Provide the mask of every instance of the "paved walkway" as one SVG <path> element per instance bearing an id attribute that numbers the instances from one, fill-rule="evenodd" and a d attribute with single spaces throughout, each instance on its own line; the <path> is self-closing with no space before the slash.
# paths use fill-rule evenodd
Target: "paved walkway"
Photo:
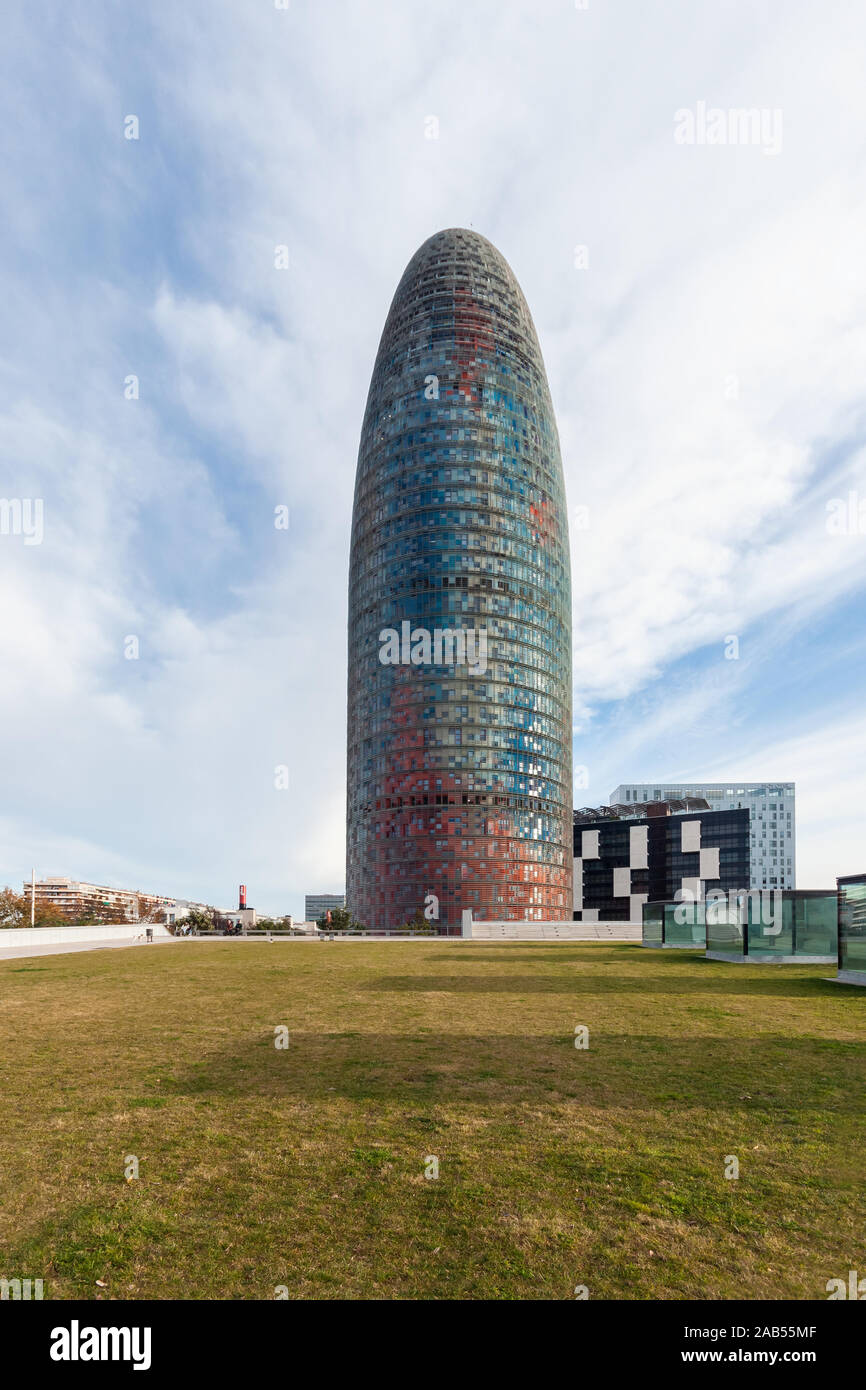
<path id="1" fill-rule="evenodd" d="M 41 945 L 33 944 L 10 947 L 0 944 L 0 962 L 11 959 L 80 952 L 123 948 L 148 944 L 133 940 L 116 939 L 104 941 L 92 940 L 85 942 L 48 943 Z M 154 941 L 149 945 L 174 944 L 173 937 Z M 15 930 L 9 929 L 10 934 Z"/>
<path id="2" fill-rule="evenodd" d="M 337 933 L 332 940 L 359 944 L 400 942 L 433 945 L 484 945 L 492 941 L 498 945 L 526 943 L 541 940 L 548 944 L 628 943 L 641 940 L 641 928 L 625 924 L 616 924 L 614 933 L 600 932 L 588 923 L 580 935 L 542 935 L 540 931 L 527 935 L 488 935 L 466 940 L 460 937 L 430 936 L 403 937 L 383 936 L 343 936 Z M 150 943 L 128 939 L 80 942 L 48 943 L 42 945 L 0 946 L 0 961 L 49 955 L 134 947 L 193 944 L 197 942 L 263 944 L 303 943 L 320 941 L 329 945 L 333 941 L 327 936 L 275 936 L 270 943 L 266 936 L 237 937 L 206 936 L 178 938 L 158 938 Z"/>

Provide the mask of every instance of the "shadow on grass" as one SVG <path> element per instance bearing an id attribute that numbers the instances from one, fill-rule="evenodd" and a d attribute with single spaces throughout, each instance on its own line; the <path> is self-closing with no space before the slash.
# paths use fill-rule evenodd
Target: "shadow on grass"
<path id="1" fill-rule="evenodd" d="M 780 998 L 833 998 L 839 994 L 835 982 L 821 977 L 783 974 L 785 967 L 764 966 L 765 974 L 741 973 L 752 969 L 747 966 L 724 966 L 725 973 L 691 974 L 666 977 L 656 972 L 645 976 L 587 973 L 530 975 L 496 974 L 472 975 L 456 974 L 385 976 L 360 984 L 357 988 L 376 993 L 407 993 L 502 994 L 521 995 L 534 994 L 595 995 L 615 993 L 652 995 L 662 993 L 686 994 L 696 997 L 707 995 L 734 996 L 750 995 Z"/>
<path id="2" fill-rule="evenodd" d="M 560 947 L 551 947 L 548 943 L 534 950 L 526 942 L 515 948 L 503 948 L 494 943 L 489 946 L 485 944 L 453 952 L 445 959 L 441 953 L 425 955 L 424 960 L 430 964 L 467 967 L 479 962 L 498 961 L 509 963 L 516 960 L 574 965 L 583 964 L 589 966 L 622 963 L 622 952 L 632 950 L 647 954 L 639 944 L 625 943 L 614 951 L 606 946 L 590 946 L 589 951 L 584 950 L 581 943 L 569 943 Z M 698 952 L 682 952 L 694 962 Z M 698 958 L 703 959 L 703 950 Z"/>
<path id="3" fill-rule="evenodd" d="M 458 1034 L 293 1033 L 289 1049 L 277 1051 L 270 1036 L 239 1050 L 215 1052 L 161 1080 L 160 1094 L 201 1098 L 250 1096 L 318 1100 L 340 1097 L 412 1104 L 420 1098 L 437 1104 L 486 1103 L 492 1107 L 535 1106 L 574 1101 L 590 1107 L 653 1111 L 668 1106 L 793 1113 L 803 1110 L 862 1115 L 860 1079 L 866 1066 L 866 1043 L 768 1035 L 733 1039 L 699 1036 L 620 1034 L 591 1030 L 589 1050 L 575 1049 L 573 1034 L 537 1036 Z"/>

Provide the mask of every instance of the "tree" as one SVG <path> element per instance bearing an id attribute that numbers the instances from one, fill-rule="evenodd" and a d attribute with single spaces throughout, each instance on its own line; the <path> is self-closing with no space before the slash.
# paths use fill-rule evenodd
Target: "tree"
<path id="1" fill-rule="evenodd" d="M 349 910 L 345 908 L 331 908 L 330 913 L 330 923 L 328 919 L 328 912 L 324 913 L 317 921 L 317 925 L 321 931 L 362 931 L 366 929 L 363 924 L 357 921 Z"/>
<path id="2" fill-rule="evenodd" d="M 407 930 L 417 934 L 421 934 L 430 935 L 437 934 L 437 930 L 433 922 L 429 921 L 424 915 L 422 909 L 419 907 L 412 918 L 404 925 L 403 930 Z"/>
<path id="3" fill-rule="evenodd" d="M 0 928 L 17 928 L 25 925 L 25 912 L 23 895 L 15 893 L 8 885 L 0 893 Z M 26 924 L 29 924 L 29 906 L 26 913 Z"/>
<path id="4" fill-rule="evenodd" d="M 29 927 L 30 921 L 31 902 L 29 893 L 17 893 L 9 887 L 5 887 L 0 893 L 0 929 L 7 928 Z M 55 903 L 42 901 L 37 897 L 35 907 L 35 925 L 42 926 L 62 925 L 68 921 L 61 909 Z"/>
<path id="5" fill-rule="evenodd" d="M 150 925 L 154 923 L 166 924 L 170 910 L 167 905 L 142 894 L 138 893 L 136 899 L 137 920 L 139 925 Z"/>
<path id="6" fill-rule="evenodd" d="M 195 933 L 211 932 L 217 929 L 218 914 L 215 909 L 211 907 L 199 908 L 191 907 L 186 917 L 182 919 L 184 925 L 190 926 Z"/>
<path id="7" fill-rule="evenodd" d="M 40 902 L 37 896 L 35 907 L 35 926 L 54 926 L 67 924 L 67 920 L 60 906 L 49 901 Z M 23 894 L 26 907 L 26 917 L 25 926 L 30 924 L 30 900 L 29 895 Z"/>
<path id="8" fill-rule="evenodd" d="M 128 923 L 130 920 L 122 904 L 92 901 L 81 903 L 77 909 L 73 908 L 71 916 L 67 920 L 76 925 Z"/>

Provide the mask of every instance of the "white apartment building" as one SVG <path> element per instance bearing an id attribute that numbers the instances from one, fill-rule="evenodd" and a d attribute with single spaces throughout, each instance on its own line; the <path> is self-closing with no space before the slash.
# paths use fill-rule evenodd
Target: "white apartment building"
<path id="1" fill-rule="evenodd" d="M 35 881 L 35 898 L 38 903 L 51 903 L 72 920 L 84 910 L 120 910 L 126 921 L 135 922 L 151 916 L 159 916 L 174 906 L 174 900 L 168 897 L 144 893 L 137 890 L 123 890 L 76 880 L 63 876 L 54 876 Z M 24 880 L 23 893 L 29 899 L 31 892 L 31 882 Z"/>
<path id="2" fill-rule="evenodd" d="M 786 782 L 728 782 L 667 784 L 663 782 L 629 783 L 619 785 L 609 797 L 609 805 L 666 800 L 688 796 L 704 798 L 713 810 L 748 808 L 750 815 L 750 889 L 792 889 L 796 887 L 795 812 L 795 784 Z"/>

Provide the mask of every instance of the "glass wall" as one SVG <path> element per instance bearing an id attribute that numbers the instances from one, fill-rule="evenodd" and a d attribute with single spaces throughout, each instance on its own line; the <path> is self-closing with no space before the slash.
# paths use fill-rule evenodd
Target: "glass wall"
<path id="1" fill-rule="evenodd" d="M 838 880 L 838 967 L 840 971 L 862 973 L 866 983 L 866 874 L 854 876 L 847 876 Z"/>
<path id="2" fill-rule="evenodd" d="M 756 959 L 795 955 L 795 904 L 791 895 L 769 892 L 750 893 L 748 900 L 747 927 L 744 953 Z"/>
<path id="3" fill-rule="evenodd" d="M 653 902 L 644 904 L 642 910 L 643 929 L 642 940 L 644 945 L 689 948 L 704 947 L 706 939 L 704 903 Z"/>
<path id="4" fill-rule="evenodd" d="M 794 895 L 796 953 L 808 955 L 835 956 L 837 952 L 838 922 L 837 893 L 827 893 L 819 897 Z"/>
<path id="5" fill-rule="evenodd" d="M 643 944 L 676 947 L 706 946 L 708 954 L 721 959 L 767 961 L 797 958 L 835 960 L 837 947 L 837 894 L 833 891 L 776 891 L 741 892 L 714 899 L 711 892 L 705 903 L 653 902 L 643 906 Z M 845 958 L 860 962 L 843 966 L 840 948 L 840 969 L 866 970 L 866 875 L 852 881 L 849 917 L 852 925 L 845 946 Z"/>
<path id="6" fill-rule="evenodd" d="M 642 930 L 642 944 L 652 946 L 661 946 L 663 939 L 663 931 L 664 903 L 644 903 L 642 910 L 643 917 Z"/>
<path id="7" fill-rule="evenodd" d="M 706 940 L 706 923 L 703 903 L 666 903 L 664 910 L 664 931 L 663 944 L 667 946 L 694 947 L 704 947 Z"/>
<path id="8" fill-rule="evenodd" d="M 789 956 L 835 958 L 837 949 L 837 898 L 835 892 L 794 891 L 781 893 L 781 914 L 778 907 L 755 911 L 757 894 L 751 895 L 748 932 L 747 955 L 755 959 Z M 761 894 L 762 901 L 776 899 L 779 894 Z"/>
<path id="9" fill-rule="evenodd" d="M 707 951 L 729 956 L 733 959 L 741 959 L 744 953 L 744 927 L 742 919 L 746 915 L 737 909 L 732 909 L 727 904 L 707 907 L 706 945 Z"/>
<path id="10" fill-rule="evenodd" d="M 835 958 L 837 937 L 837 908 L 835 891 L 757 891 L 738 895 L 738 905 L 720 905 L 718 909 L 707 908 L 707 952 L 732 959 L 775 960 L 795 958 L 823 958 L 829 961 Z"/>

